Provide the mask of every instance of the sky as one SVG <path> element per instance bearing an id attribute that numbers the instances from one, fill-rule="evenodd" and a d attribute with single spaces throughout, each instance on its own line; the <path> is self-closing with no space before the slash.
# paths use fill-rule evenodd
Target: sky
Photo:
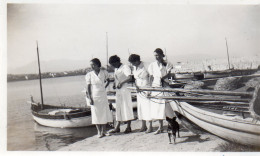
<path id="1" fill-rule="evenodd" d="M 106 65 L 106 31 L 108 35 L 108 55 L 118 55 L 125 64 L 130 53 L 140 54 L 142 60 L 146 62 L 154 61 L 153 52 L 156 48 L 161 48 L 166 52 L 168 60 L 172 62 L 223 57 L 226 58 L 226 43 L 225 38 L 227 39 L 229 51 L 231 57 L 254 56 L 260 54 L 260 5 L 211 5 L 145 4 L 71 4 L 8 4 L 7 9 L 7 73 L 16 73 L 37 71 L 36 41 L 38 39 L 40 55 L 43 71 L 76 69 L 89 66 L 90 59 L 96 57 L 100 59 L 103 65 Z M 36 67 L 31 69 L 32 65 Z"/>

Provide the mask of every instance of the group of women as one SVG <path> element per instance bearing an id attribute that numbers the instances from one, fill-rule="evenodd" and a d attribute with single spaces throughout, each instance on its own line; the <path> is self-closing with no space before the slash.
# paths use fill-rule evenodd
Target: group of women
<path id="1" fill-rule="evenodd" d="M 127 126 L 123 133 L 131 133 L 131 121 L 134 119 L 131 93 L 126 84 L 131 80 L 131 70 L 129 66 L 121 63 L 120 58 L 116 55 L 109 57 L 109 64 L 115 68 L 114 77 L 115 78 L 114 87 L 116 90 L 116 125 L 114 129 L 107 133 L 105 129 L 105 125 L 113 120 L 112 115 L 109 109 L 107 96 L 105 88 L 109 85 L 109 79 L 108 72 L 101 69 L 101 62 L 96 58 L 91 60 L 90 64 L 93 71 L 86 74 L 87 92 L 87 96 L 89 97 L 90 101 L 92 117 L 92 124 L 95 124 L 97 128 L 99 138 L 112 133 L 116 133 L 120 132 L 120 122 L 126 122 Z M 164 83 L 164 79 L 168 77 L 170 72 L 173 67 L 172 64 L 164 60 L 165 55 L 161 49 L 157 48 L 154 52 L 154 54 L 156 61 L 149 65 L 148 69 L 145 68 L 144 63 L 140 60 L 140 56 L 136 54 L 130 55 L 128 60 L 134 68 L 132 72 L 134 76 L 137 89 L 140 87 L 145 87 L 149 86 L 154 87 L 162 87 Z M 161 99 L 149 99 L 143 94 L 149 94 L 153 96 L 162 96 L 163 93 L 159 92 L 138 92 L 137 97 L 137 109 L 138 119 L 142 121 L 140 132 L 144 132 L 149 133 L 153 132 L 152 127 L 152 120 L 159 120 L 159 128 L 153 133 L 158 134 L 163 131 L 163 121 L 167 116 L 172 117 L 173 113 L 168 103 Z M 146 125 L 146 120 L 149 124 L 148 129 Z"/>

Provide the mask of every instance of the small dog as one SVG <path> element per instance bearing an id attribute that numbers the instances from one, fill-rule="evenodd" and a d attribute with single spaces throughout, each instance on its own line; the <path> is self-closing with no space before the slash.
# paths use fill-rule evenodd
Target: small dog
<path id="1" fill-rule="evenodd" d="M 166 121 L 168 122 L 168 126 L 167 130 L 169 139 L 169 144 L 171 144 L 171 136 L 173 136 L 174 143 L 175 145 L 176 136 L 177 131 L 178 133 L 178 137 L 180 137 L 179 130 L 179 125 L 177 121 L 176 122 L 176 117 L 173 117 L 172 119 L 168 117 L 166 117 Z"/>

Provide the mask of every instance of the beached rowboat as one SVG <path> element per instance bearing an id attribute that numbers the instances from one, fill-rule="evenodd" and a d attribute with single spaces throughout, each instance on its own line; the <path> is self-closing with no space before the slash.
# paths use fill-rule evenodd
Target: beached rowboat
<path id="1" fill-rule="evenodd" d="M 146 91 L 148 90 L 153 91 L 172 92 L 195 93 L 217 95 L 225 95 L 229 96 L 232 94 L 235 96 L 243 96 L 252 97 L 251 99 L 239 98 L 228 98 L 224 97 L 220 98 L 197 96 L 193 97 L 189 96 L 170 96 L 150 97 L 153 98 L 157 98 L 169 100 L 172 108 L 178 114 L 180 114 L 207 131 L 220 137 L 234 142 L 247 145 L 260 146 L 260 85 L 256 87 L 254 92 L 244 92 L 222 91 L 196 90 L 174 89 L 147 88 L 138 88 L 142 91 Z"/>
<path id="2" fill-rule="evenodd" d="M 259 70 L 260 70 L 259 68 L 255 69 L 234 69 L 218 71 L 214 71 L 198 72 L 187 72 L 171 73 L 170 76 L 172 79 L 177 80 L 199 80 L 214 79 L 227 77 L 232 76 L 237 76 L 250 75 L 255 73 Z"/>
<path id="3" fill-rule="evenodd" d="M 41 78 L 40 61 L 38 46 L 38 41 L 37 44 L 37 55 L 39 74 L 40 85 L 41 99 L 41 103 L 38 103 L 34 102 L 32 95 L 31 97 L 31 101 L 28 102 L 31 104 L 31 108 L 32 116 L 35 121 L 41 125 L 46 126 L 53 127 L 68 128 L 79 127 L 83 127 L 91 125 L 91 110 L 88 108 L 79 108 L 63 106 L 48 105 L 44 103 L 43 99 L 42 86 Z"/>
<path id="4" fill-rule="evenodd" d="M 207 131 L 225 139 L 242 144 L 258 146 L 260 146 L 260 122 L 259 120 L 255 120 L 251 117 L 252 118 L 248 117 L 244 119 L 242 116 L 232 115 L 233 116 L 225 115 L 224 116 L 223 111 L 218 111 L 213 109 L 209 109 L 197 107 L 186 102 L 180 102 L 174 101 L 169 104 L 172 106 L 173 110 L 178 112 L 182 115 L 187 118 L 191 121 Z"/>
<path id="5" fill-rule="evenodd" d="M 260 122 L 259 117 L 260 93 L 259 86 L 257 86 L 252 99 L 250 102 L 249 107 L 244 104 L 240 104 L 237 106 L 227 105 L 219 109 L 211 104 L 205 105 L 206 101 L 202 103 L 197 103 L 192 102 L 192 103 L 187 102 L 175 101 L 169 102 L 174 111 L 176 111 L 191 121 L 207 131 L 216 135 L 222 138 L 238 143 L 247 145 L 260 146 Z M 229 108 L 235 108 L 230 110 Z"/>
<path id="6" fill-rule="evenodd" d="M 31 101 L 31 106 L 32 116 L 35 121 L 39 124 L 44 126 L 53 127 L 66 128 L 83 127 L 88 126 L 92 124 L 91 119 L 91 112 L 89 108 L 79 108 L 62 106 L 45 105 L 47 104 L 42 105 L 38 103 L 38 104 Z"/>

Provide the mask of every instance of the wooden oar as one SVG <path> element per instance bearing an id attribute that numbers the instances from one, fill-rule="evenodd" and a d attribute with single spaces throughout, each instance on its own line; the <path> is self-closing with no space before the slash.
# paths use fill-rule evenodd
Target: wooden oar
<path id="1" fill-rule="evenodd" d="M 172 100 L 185 101 L 189 102 L 187 101 L 195 101 L 193 100 L 200 101 L 223 101 L 238 102 L 249 102 L 252 100 L 250 99 L 240 99 L 228 98 L 224 98 L 216 97 L 218 98 L 210 97 L 193 97 L 177 96 L 149 96 L 151 97 L 147 97 L 150 98 L 163 99 L 168 100 Z"/>
<path id="2" fill-rule="evenodd" d="M 213 78 L 205 78 L 201 80 L 193 79 L 187 80 L 183 79 L 179 79 L 173 80 L 180 83 L 187 83 L 191 81 L 191 80 L 193 81 L 197 81 L 201 82 L 206 81 L 212 81 L 217 80 L 223 78 L 229 78 L 231 77 L 236 78 L 240 78 L 244 77 L 247 78 L 251 78 L 260 77 L 260 74 L 251 74 L 253 75 L 248 75 L 234 76 L 228 76 Z"/>
<path id="3" fill-rule="evenodd" d="M 249 106 L 249 103 L 243 102 L 238 102 L 224 101 L 201 101 L 193 100 L 195 101 L 191 100 L 188 102 L 192 103 L 207 104 L 221 104 L 219 105 L 223 104 L 234 105 Z"/>
<path id="4" fill-rule="evenodd" d="M 239 78 L 244 77 L 249 78 L 260 77 L 260 74 L 250 74 L 252 75 L 248 75 L 234 76 L 229 76 L 217 78 L 208 78 L 201 80 L 196 80 L 199 81 L 203 81 L 212 80 L 216 80 L 222 78 L 230 78 L 228 77 Z"/>
<path id="5" fill-rule="evenodd" d="M 252 96 L 253 94 L 253 92 L 243 92 L 227 91 L 218 91 L 214 90 L 198 89 L 188 89 L 172 88 L 154 88 L 144 87 L 140 87 L 139 90 L 142 91 L 151 91 L 168 92 L 173 92 L 190 93 L 197 93 L 204 94 L 219 95 L 223 95 L 240 96 Z M 137 89 L 134 87 L 128 87 L 128 89 L 135 90 Z"/>
<path id="6" fill-rule="evenodd" d="M 241 106 L 227 105 L 223 105 L 213 104 L 209 104 L 203 103 L 205 104 L 198 103 L 193 105 L 198 106 L 202 106 L 213 107 L 217 107 L 225 109 L 241 109 L 245 110 L 243 109 L 248 110 L 249 108 L 248 104 L 247 106 Z"/>

